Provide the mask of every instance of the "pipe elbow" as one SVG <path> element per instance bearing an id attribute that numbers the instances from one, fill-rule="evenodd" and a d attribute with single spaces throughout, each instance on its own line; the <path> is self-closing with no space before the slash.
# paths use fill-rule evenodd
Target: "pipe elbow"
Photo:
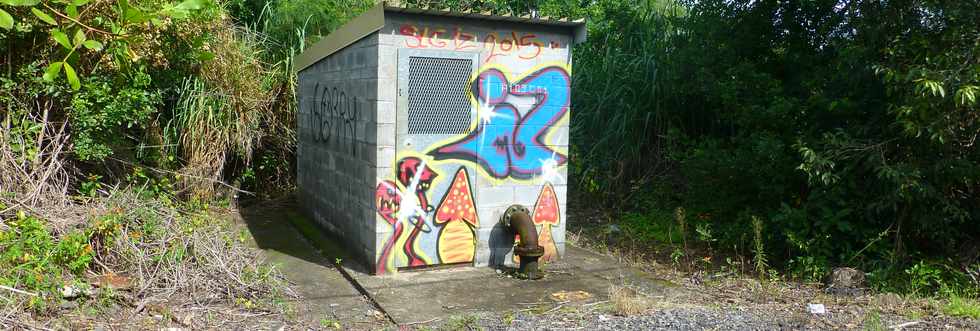
<path id="1" fill-rule="evenodd" d="M 507 209 L 502 219 L 505 226 L 510 229 L 512 233 L 516 233 L 520 240 L 520 244 L 515 247 L 515 254 L 520 256 L 535 257 L 543 256 L 544 248 L 538 244 L 538 234 L 536 228 L 526 207 L 518 205 L 513 205 Z"/>

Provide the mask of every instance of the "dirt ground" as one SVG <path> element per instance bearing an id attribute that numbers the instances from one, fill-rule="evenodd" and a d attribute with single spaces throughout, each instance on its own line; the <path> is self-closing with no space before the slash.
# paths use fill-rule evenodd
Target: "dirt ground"
<path id="1" fill-rule="evenodd" d="M 286 330 L 571 330 L 797 330 L 854 329 L 877 330 L 980 330 L 980 321 L 943 315 L 942 302 L 927 298 L 909 298 L 889 293 L 871 293 L 863 289 L 842 294 L 829 294 L 822 284 L 808 284 L 778 280 L 761 280 L 740 270 L 682 268 L 645 248 L 607 240 L 596 228 L 607 226 L 599 212 L 569 209 L 569 255 L 564 261 L 544 267 L 551 274 L 541 283 L 513 279 L 507 271 L 472 267 L 411 272 L 397 276 L 377 277 L 360 273 L 357 268 L 339 263 L 346 258 L 333 240 L 302 224 L 295 202 L 280 200 L 230 210 L 226 218 L 248 233 L 249 245 L 260 251 L 261 262 L 276 266 L 289 283 L 289 292 L 278 300 L 285 308 L 280 312 L 246 309 L 237 304 L 220 304 L 192 309 L 156 304 L 138 308 L 114 303 L 96 310 L 67 305 L 60 316 L 42 324 L 30 322 L 10 324 L 17 329 L 81 329 L 114 330 L 166 328 L 173 330 L 221 329 Z M 810 304 L 823 305 L 822 313 L 811 312 Z"/>

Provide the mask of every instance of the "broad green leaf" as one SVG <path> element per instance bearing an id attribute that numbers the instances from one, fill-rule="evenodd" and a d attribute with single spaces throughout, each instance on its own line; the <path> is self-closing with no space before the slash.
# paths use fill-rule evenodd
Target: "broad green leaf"
<path id="1" fill-rule="evenodd" d="M 76 91 L 80 89 L 80 82 L 73 68 L 68 63 L 64 63 L 64 67 L 66 76 L 70 85 L 71 85 L 72 89 Z"/>
<path id="2" fill-rule="evenodd" d="M 83 46 L 91 50 L 100 51 L 103 47 L 103 45 L 99 42 L 95 40 L 86 40 L 83 44 Z"/>
<path id="3" fill-rule="evenodd" d="M 970 85 L 966 85 L 956 91 L 956 97 L 959 101 L 960 105 L 964 106 L 973 105 L 976 101 L 976 93 L 980 91 L 979 87 Z"/>
<path id="4" fill-rule="evenodd" d="M 77 6 L 71 5 L 69 5 L 65 7 L 65 13 L 70 17 L 77 19 L 79 15 L 79 14 L 77 10 Z"/>
<path id="5" fill-rule="evenodd" d="M 57 29 L 52 29 L 50 33 L 52 37 L 57 43 L 61 45 L 67 49 L 71 49 L 73 48 L 69 40 L 67 35 L 63 32 Z"/>
<path id="6" fill-rule="evenodd" d="M 0 28 L 2 28 L 8 30 L 12 29 L 14 21 L 12 16 L 8 13 L 2 9 L 0 9 Z"/>
<path id="7" fill-rule="evenodd" d="M 176 19 L 182 19 L 187 17 L 189 11 L 188 10 L 171 5 L 167 5 L 159 11 L 160 14 Z M 155 21 L 152 23 L 155 25 L 161 24 Z M 154 19 L 151 19 L 152 22 Z"/>
<path id="8" fill-rule="evenodd" d="M 185 0 L 176 6 L 175 9 L 192 10 L 197 10 L 203 8 L 209 2 L 206 0 Z"/>
<path id="9" fill-rule="evenodd" d="M 192 11 L 195 11 L 204 8 L 205 5 L 209 4 L 208 0 L 186 0 L 176 5 L 167 5 L 159 12 L 165 15 L 176 19 L 180 19 L 188 17 Z"/>
<path id="10" fill-rule="evenodd" d="M 41 0 L 0 0 L 0 4 L 1 3 L 12 6 L 32 6 L 36 5 L 41 2 L 39 1 Z"/>
<path id="11" fill-rule="evenodd" d="M 90 2 L 89 0 L 75 0 L 71 1 L 71 4 L 75 6 L 81 6 L 86 4 Z"/>
<path id="12" fill-rule="evenodd" d="M 198 54 L 197 59 L 203 61 L 209 61 L 214 59 L 216 55 L 210 52 L 202 52 Z"/>
<path id="13" fill-rule="evenodd" d="M 149 20 L 152 15 L 137 8 L 131 6 L 128 0 L 118 0 L 120 17 L 124 23 L 129 24 L 138 24 L 143 23 Z"/>
<path id="14" fill-rule="evenodd" d="M 50 82 L 57 78 L 64 63 L 62 62 L 53 62 L 47 67 L 43 76 L 44 81 Z"/>
<path id="15" fill-rule="evenodd" d="M 74 35 L 73 40 L 73 45 L 76 47 L 80 46 L 87 38 L 81 28 L 79 28 Z"/>
<path id="16" fill-rule="evenodd" d="M 31 10 L 33 14 L 41 20 L 51 25 L 57 25 L 57 21 L 47 14 L 42 11 L 32 7 Z"/>

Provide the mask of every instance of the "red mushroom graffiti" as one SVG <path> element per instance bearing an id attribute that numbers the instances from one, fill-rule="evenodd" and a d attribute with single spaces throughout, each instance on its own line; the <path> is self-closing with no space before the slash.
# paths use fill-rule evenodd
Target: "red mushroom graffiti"
<path id="1" fill-rule="evenodd" d="M 532 220 L 535 225 L 542 225 L 538 233 L 538 244 L 542 246 L 545 250 L 539 261 L 553 261 L 558 257 L 557 248 L 552 237 L 551 226 L 559 224 L 560 220 L 559 206 L 556 195 L 552 186 L 550 183 L 546 183 L 539 194 L 532 213 Z M 519 258 L 516 254 L 512 257 L 515 263 L 519 263 Z M 519 238 L 515 234 L 515 243 Z"/>
<path id="2" fill-rule="evenodd" d="M 543 225 L 539 233 L 538 243 L 545 248 L 544 255 L 539 259 L 543 261 L 552 261 L 558 257 L 557 248 L 552 237 L 551 226 L 559 224 L 559 207 L 556 195 L 551 184 L 547 183 L 543 188 L 536 202 L 532 216 L 533 222 L 537 225 Z"/>
<path id="3" fill-rule="evenodd" d="M 468 174 L 464 167 L 460 167 L 456 174 L 450 187 L 440 203 L 435 215 L 435 223 L 443 225 L 439 236 L 437 246 L 440 259 L 442 263 L 451 263 L 472 262 L 475 254 L 475 240 L 474 228 L 478 226 L 478 218 Z"/>

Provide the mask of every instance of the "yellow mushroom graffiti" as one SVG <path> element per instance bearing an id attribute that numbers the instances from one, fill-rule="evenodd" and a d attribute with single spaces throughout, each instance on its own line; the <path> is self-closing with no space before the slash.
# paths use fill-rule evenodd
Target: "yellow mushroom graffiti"
<path id="1" fill-rule="evenodd" d="M 456 174 L 448 192 L 444 197 L 435 215 L 436 223 L 442 225 L 438 243 L 438 252 L 442 263 L 453 263 L 470 262 L 474 259 L 475 248 L 474 244 L 475 236 L 474 230 L 478 225 L 478 219 L 468 174 L 465 167 L 460 167 Z"/>

